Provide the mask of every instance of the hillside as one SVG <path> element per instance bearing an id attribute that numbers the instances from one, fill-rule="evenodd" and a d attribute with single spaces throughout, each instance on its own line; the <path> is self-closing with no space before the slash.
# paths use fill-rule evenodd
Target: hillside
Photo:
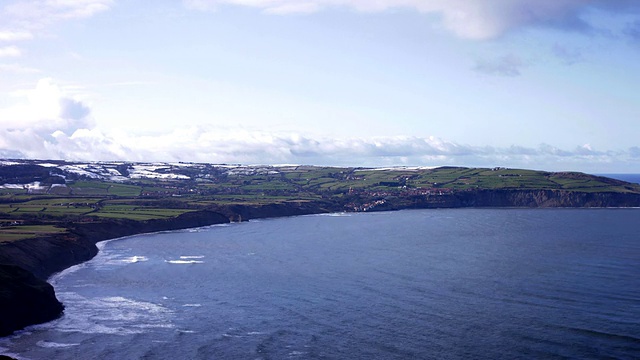
<path id="1" fill-rule="evenodd" d="M 390 198 L 418 200 L 426 205 L 425 198 L 430 198 L 434 204 L 443 203 L 437 196 L 467 195 L 480 191 L 555 191 L 570 193 L 640 194 L 640 185 L 602 177 L 570 172 L 556 173 L 528 170 L 497 168 L 492 169 L 448 167 L 434 168 L 388 168 L 384 169 L 301 166 L 254 166 L 177 163 L 137 163 L 107 162 L 87 163 L 56 161 L 13 160 L 0 162 L 0 218 L 6 221 L 20 220 L 75 221 L 81 218 L 97 220 L 108 218 L 124 218 L 134 220 L 144 220 L 174 217 L 189 211 L 218 208 L 233 205 L 256 205 L 323 201 L 334 211 L 351 211 L 374 210 L 389 202 Z M 602 204 L 610 207 L 617 204 Z M 630 206 L 625 202 L 619 206 Z M 10 236 L 19 237 L 15 232 Z"/>
<path id="2" fill-rule="evenodd" d="M 640 207 L 640 185 L 598 176 L 572 172 L 558 173 L 520 169 L 443 167 L 437 168 L 350 168 L 307 166 L 256 166 L 171 163 L 80 162 L 25 160 L 0 160 L 0 266 L 20 266 L 37 277 L 0 277 L 3 303 L 12 305 L 0 308 L 0 319 L 9 319 L 10 314 L 25 313 L 40 308 L 53 310 L 34 319 L 0 324 L 0 334 L 7 334 L 26 325 L 56 317 L 61 311 L 54 296 L 39 296 L 31 302 L 23 301 L 34 287 L 50 293 L 44 280 L 53 273 L 92 258 L 97 252 L 96 243 L 102 240 L 147 232 L 171 230 L 259 218 L 331 212 L 378 211 L 417 208 L 494 207 Z"/>

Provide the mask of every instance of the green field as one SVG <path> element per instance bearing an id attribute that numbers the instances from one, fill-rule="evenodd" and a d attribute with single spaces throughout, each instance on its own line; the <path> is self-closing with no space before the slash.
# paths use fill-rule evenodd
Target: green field
<path id="1" fill-rule="evenodd" d="M 44 235 L 62 233 L 67 231 L 66 229 L 58 227 L 51 225 L 16 225 L 12 226 L 8 226 L 0 227 L 0 243 L 4 242 L 20 240 Z"/>
<path id="2" fill-rule="evenodd" d="M 153 208 L 143 206 L 127 205 L 105 205 L 99 210 L 90 215 L 105 218 L 121 218 L 135 220 L 146 220 L 168 218 L 175 217 L 193 210 L 183 209 Z"/>
<path id="3" fill-rule="evenodd" d="M 125 182 L 88 179 L 70 181 L 65 185 L 53 185 L 31 195 L 24 189 L 0 189 L 0 216 L 9 219 L 29 219 L 39 221 L 67 221 L 89 217 L 94 218 L 145 220 L 170 218 L 192 211 L 231 205 L 262 205 L 301 201 L 322 200 L 337 204 L 353 201 L 364 203 L 373 199 L 382 199 L 389 196 L 399 198 L 412 194 L 445 193 L 483 189 L 494 190 L 562 190 L 585 193 L 602 192 L 629 193 L 640 193 L 640 185 L 578 173 L 555 173 L 521 169 L 445 167 L 430 169 L 391 168 L 385 169 L 296 166 L 281 167 L 258 171 L 248 168 L 241 171 L 225 172 L 228 170 L 203 166 L 186 169 L 189 173 L 190 180 L 131 179 Z M 200 169 L 209 169 L 206 173 L 199 173 Z"/>
<path id="4" fill-rule="evenodd" d="M 95 210 L 100 198 L 70 197 L 48 197 L 44 198 L 40 197 L 36 200 L 7 203 L 0 203 L 0 216 L 7 216 L 14 217 L 26 214 L 35 215 L 57 216 L 76 215 L 85 214 Z"/>

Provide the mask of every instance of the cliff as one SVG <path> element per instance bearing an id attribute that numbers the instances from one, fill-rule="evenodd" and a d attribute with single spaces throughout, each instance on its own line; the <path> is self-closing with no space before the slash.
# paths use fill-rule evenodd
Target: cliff
<path id="1" fill-rule="evenodd" d="M 215 207 L 211 210 L 188 212 L 174 218 L 139 221 L 123 219 L 109 219 L 65 224 L 71 231 L 63 234 L 33 238 L 10 242 L 0 243 L 0 320 L 0 336 L 5 336 L 26 326 L 53 320 L 62 314 L 63 307 L 55 297 L 53 288 L 45 281 L 50 275 L 93 258 L 98 252 L 96 242 L 138 234 L 184 229 L 246 220 L 260 218 L 300 215 L 329 211 L 325 204 L 302 202 L 285 203 L 261 205 L 238 205 L 222 207 Z"/>
<path id="2" fill-rule="evenodd" d="M 32 274 L 25 270 L 17 266 L 9 265 L 0 265 L 0 336 L 10 335 L 14 330 L 23 328 L 28 325 L 50 321 L 61 315 L 64 307 L 55 297 L 53 286 L 42 280 L 37 278 Z"/>
<path id="3" fill-rule="evenodd" d="M 61 234 L 10 242 L 0 243 L 0 265 L 0 280 L 0 337 L 25 326 L 52 320 L 61 314 L 62 307 L 55 297 L 52 287 L 43 280 L 52 274 L 90 259 L 97 254 L 96 243 L 103 240 L 144 233 L 183 229 L 252 219 L 344 211 L 348 209 L 346 201 L 354 201 L 362 204 L 372 200 L 368 197 L 352 197 L 342 200 L 310 201 L 293 201 L 256 205 L 213 205 L 207 210 L 188 212 L 174 218 L 139 221 L 123 219 L 97 219 L 87 222 L 71 222 L 64 225 L 71 231 Z M 437 195 L 391 196 L 384 197 L 380 203 L 369 210 L 379 211 L 418 208 L 501 207 L 640 207 L 640 194 L 615 192 L 578 192 L 563 190 L 505 190 L 472 190 L 451 192 Z"/>
<path id="4" fill-rule="evenodd" d="M 0 243 L 0 336 L 6 336 L 26 326 L 50 321 L 62 315 L 63 305 L 56 299 L 53 287 L 44 280 L 52 274 L 90 259 L 98 253 L 96 243 L 103 240 L 143 233 L 190 228 L 230 222 L 226 216 L 210 211 L 189 212 L 172 219 L 152 220 L 139 222 L 131 220 L 109 220 L 86 223 L 69 224 L 70 232 L 65 234 L 33 238 L 17 241 Z"/>
<path id="5" fill-rule="evenodd" d="M 454 193 L 458 203 L 461 207 L 578 207 L 582 208 L 613 207 L 636 207 L 640 206 L 640 194 L 634 193 L 606 192 L 579 192 L 564 190 L 478 190 L 473 191 Z"/>
<path id="6" fill-rule="evenodd" d="M 0 264 L 9 264 L 16 265 L 32 273 L 41 279 L 45 279 L 54 273 L 61 271 L 69 267 L 91 259 L 98 251 L 96 243 L 104 240 L 144 233 L 174 230 L 204 226 L 230 222 L 227 216 L 211 211 L 199 211 L 195 212 L 189 212 L 174 218 L 143 221 L 136 221 L 124 219 L 114 219 L 98 220 L 90 222 L 71 223 L 65 224 L 71 232 L 61 234 L 9 242 L 0 243 Z"/>
<path id="7" fill-rule="evenodd" d="M 410 208 L 448 208 L 481 207 L 550 208 L 554 207 L 581 208 L 632 207 L 640 207 L 640 194 L 634 193 L 606 192 L 579 192 L 563 190 L 506 190 L 475 190 L 454 192 L 441 195 L 437 195 L 402 197 L 388 197 L 383 205 L 375 207 L 375 211 L 396 210 Z"/>
<path id="8" fill-rule="evenodd" d="M 253 219 L 282 217 L 289 216 L 294 216 L 323 213 L 343 211 L 343 207 L 341 204 L 328 201 L 289 201 L 279 203 L 250 205 L 234 204 L 236 205 L 215 206 L 210 209 L 223 214 L 233 221 L 247 221 Z"/>

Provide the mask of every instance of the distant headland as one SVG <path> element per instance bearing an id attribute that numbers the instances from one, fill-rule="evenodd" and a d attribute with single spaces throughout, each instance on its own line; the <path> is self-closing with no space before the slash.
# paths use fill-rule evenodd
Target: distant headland
<path id="1" fill-rule="evenodd" d="M 574 172 L 551 172 L 505 168 L 421 167 L 359 168 L 284 165 L 278 166 L 256 166 L 191 163 L 83 162 L 50 160 L 0 160 L 0 337 L 26 326 L 55 319 L 64 311 L 46 279 L 54 273 L 92 258 L 98 251 L 95 244 L 99 241 L 148 232 L 173 230 L 260 218 L 334 212 L 382 211 L 419 208 L 506 207 L 640 207 L 640 185 L 606 177 Z"/>

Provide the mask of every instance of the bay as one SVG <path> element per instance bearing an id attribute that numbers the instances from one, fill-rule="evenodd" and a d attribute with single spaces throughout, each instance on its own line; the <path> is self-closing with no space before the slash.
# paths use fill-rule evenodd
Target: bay
<path id="1" fill-rule="evenodd" d="M 1 352 L 22 359 L 393 359 L 639 358 L 640 350 L 640 209 L 438 209 L 376 213 L 336 214 L 272 219 L 166 233 L 142 235 L 103 243 L 100 255 L 51 279 L 66 308 L 63 318 L 31 328 L 0 341 Z"/>

